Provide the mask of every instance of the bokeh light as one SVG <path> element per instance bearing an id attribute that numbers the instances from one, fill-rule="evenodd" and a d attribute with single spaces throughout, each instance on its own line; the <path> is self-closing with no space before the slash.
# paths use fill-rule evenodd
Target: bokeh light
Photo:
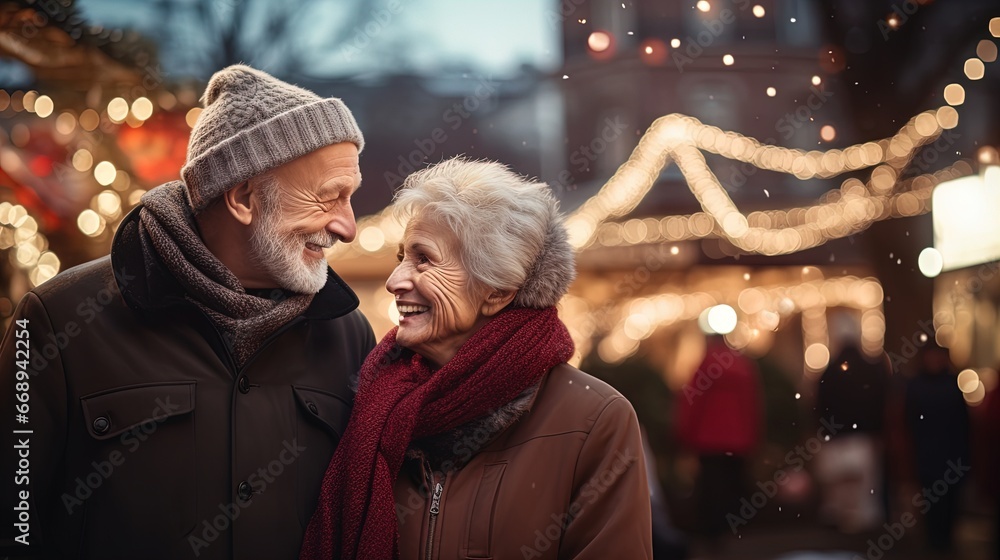
<path id="1" fill-rule="evenodd" d="M 186 114 L 185 118 L 186 122 L 189 127 L 194 128 L 200 115 L 203 109 L 199 107 L 192 107 Z"/>
<path id="2" fill-rule="evenodd" d="M 128 114 L 129 108 L 127 101 L 124 98 L 116 97 L 109 102 L 107 109 L 108 118 L 115 122 L 120 122 L 125 120 Z"/>
<path id="3" fill-rule="evenodd" d="M 736 327 L 738 319 L 736 312 L 731 306 L 725 304 L 721 304 L 716 306 L 709 308 L 706 318 L 708 325 L 715 333 L 722 334 L 730 334 Z"/>
<path id="4" fill-rule="evenodd" d="M 939 275 L 943 268 L 943 256 L 938 250 L 932 247 L 929 247 L 922 250 L 918 257 L 918 268 L 923 275 L 929 278 L 933 278 Z"/>
<path id="5" fill-rule="evenodd" d="M 984 77 L 985 71 L 983 61 L 977 58 L 970 58 L 965 62 L 964 69 L 965 76 L 972 80 L 978 80 Z"/>

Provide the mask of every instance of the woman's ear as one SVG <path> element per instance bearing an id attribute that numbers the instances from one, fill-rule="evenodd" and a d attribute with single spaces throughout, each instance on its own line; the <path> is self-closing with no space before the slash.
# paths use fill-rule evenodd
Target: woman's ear
<path id="1" fill-rule="evenodd" d="M 228 212 L 238 221 L 244 225 L 250 225 L 253 217 L 253 208 L 251 205 L 251 194 L 253 191 L 249 181 L 246 181 L 227 191 L 223 194 L 224 203 Z"/>
<path id="2" fill-rule="evenodd" d="M 517 290 L 492 290 L 487 296 L 481 309 L 483 315 L 489 317 L 495 315 L 508 306 L 517 294 Z"/>

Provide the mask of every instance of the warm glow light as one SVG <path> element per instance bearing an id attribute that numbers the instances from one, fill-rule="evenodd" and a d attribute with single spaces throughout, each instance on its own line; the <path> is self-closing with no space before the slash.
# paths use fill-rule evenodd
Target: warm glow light
<path id="1" fill-rule="evenodd" d="M 752 12 L 755 17 L 760 18 L 764 17 L 765 13 L 766 13 L 764 7 L 760 5 L 756 5 L 752 7 Z"/>
<path id="2" fill-rule="evenodd" d="M 193 128 L 197 122 L 198 119 L 203 109 L 199 107 L 195 107 L 190 109 L 187 113 L 185 117 L 186 122 L 189 127 Z"/>
<path id="3" fill-rule="evenodd" d="M 995 17 L 990 20 L 989 25 L 989 31 L 993 37 L 1000 37 L 1000 17 Z"/>
<path id="4" fill-rule="evenodd" d="M 94 176 L 98 183 L 103 186 L 108 186 L 114 181 L 117 171 L 113 164 L 107 161 L 102 161 L 95 166 L 94 171 Z"/>
<path id="5" fill-rule="evenodd" d="M 954 106 L 961 105 L 965 99 L 965 89 L 959 84 L 952 83 L 946 86 L 943 93 L 945 101 L 950 105 Z"/>
<path id="6" fill-rule="evenodd" d="M 588 47 L 594 52 L 598 53 L 606 51 L 611 45 L 611 36 L 607 33 L 603 31 L 593 31 L 588 38 Z"/>
<path id="7" fill-rule="evenodd" d="M 965 369 L 958 374 L 957 381 L 958 386 L 963 393 L 971 393 L 976 390 L 980 382 L 980 378 L 977 372 L 971 369 Z"/>
<path id="8" fill-rule="evenodd" d="M 138 119 L 144 121 L 151 117 L 154 109 L 151 101 L 145 97 L 140 97 L 133 102 L 131 110 L 133 115 Z"/>
<path id="9" fill-rule="evenodd" d="M 73 114 L 69 112 L 63 112 L 56 118 L 56 129 L 60 134 L 67 135 L 71 134 L 75 128 L 77 123 Z"/>
<path id="10" fill-rule="evenodd" d="M 358 238 L 359 243 L 364 250 L 371 252 L 375 252 L 382 248 L 385 242 L 385 236 L 380 228 L 372 226 L 370 226 L 365 228 L 359 233 Z"/>
<path id="11" fill-rule="evenodd" d="M 982 60 L 975 58 L 970 58 L 965 62 L 964 69 L 965 75 L 971 80 L 979 80 L 984 76 L 985 68 Z"/>
<path id="12" fill-rule="evenodd" d="M 21 103 L 25 111 L 30 112 L 34 112 L 34 106 L 35 102 L 38 97 L 38 93 L 32 90 L 25 93 L 21 99 Z"/>
<path id="13" fill-rule="evenodd" d="M 680 39 L 676 38 L 672 38 L 670 44 L 672 48 L 679 48 L 681 44 L 681 43 Z"/>
<path id="14" fill-rule="evenodd" d="M 34 108 L 37 115 L 42 118 L 45 118 L 52 114 L 54 107 L 52 99 L 46 95 L 39 96 L 35 102 Z"/>
<path id="15" fill-rule="evenodd" d="M 811 83 L 816 86 L 820 85 L 822 81 L 821 77 L 817 75 L 813 75 L 811 79 Z"/>
<path id="16" fill-rule="evenodd" d="M 36 265 L 37 274 L 33 281 L 35 285 L 41 284 L 55 276 L 59 271 L 61 264 L 57 256 L 51 252 L 47 251 L 41 254 Z"/>
<path id="17" fill-rule="evenodd" d="M 107 112 L 110 119 L 116 122 L 124 121 L 128 114 L 129 108 L 127 101 L 119 96 L 110 101 L 107 108 Z"/>
<path id="18" fill-rule="evenodd" d="M 733 65 L 734 63 L 734 57 L 730 54 L 725 54 L 723 57 L 723 61 L 724 65 L 729 66 Z"/>
<path id="19" fill-rule="evenodd" d="M 959 119 L 958 113 L 952 106 L 944 106 L 937 109 L 936 116 L 937 122 L 940 127 L 944 129 L 953 129 L 958 125 Z"/>
<path id="20" fill-rule="evenodd" d="M 971 391 L 963 392 L 963 396 L 967 404 L 971 406 L 979 406 L 983 401 L 985 397 L 985 386 L 980 379 L 977 378 L 974 386 Z"/>
<path id="21" fill-rule="evenodd" d="M 835 128 L 831 125 L 824 125 L 820 131 L 820 136 L 823 141 L 829 142 L 835 139 L 836 135 Z"/>
<path id="22" fill-rule="evenodd" d="M 775 97 L 777 92 L 776 93 L 776 88 L 772 87 L 768 87 L 766 90 L 766 93 L 768 97 Z"/>
<path id="23" fill-rule="evenodd" d="M 918 257 L 918 268 L 923 275 L 929 278 L 933 278 L 939 275 L 943 268 L 943 258 L 940 252 L 931 246 L 922 250 Z"/>
<path id="24" fill-rule="evenodd" d="M 714 332 L 721 334 L 729 334 L 736 328 L 737 322 L 737 315 L 735 310 L 730 305 L 722 304 L 709 308 L 706 318 L 709 326 Z"/>
<path id="25" fill-rule="evenodd" d="M 387 309 L 387 313 L 390 320 L 393 324 L 398 326 L 400 317 L 398 308 L 397 308 L 395 300 L 391 300 L 388 305 Z"/>
<path id="26" fill-rule="evenodd" d="M 85 131 L 94 131 L 100 123 L 100 116 L 94 109 L 86 109 L 81 114 L 79 119 L 80 125 Z"/>
<path id="27" fill-rule="evenodd" d="M 119 212 L 121 208 L 121 200 L 118 194 L 113 191 L 108 190 L 101 193 L 97 196 L 97 206 L 100 213 L 106 216 L 116 216 Z"/>
<path id="28" fill-rule="evenodd" d="M 995 218 L 996 208 L 1000 208 L 1000 166 L 988 166 L 981 175 L 970 175 L 939 183 L 932 193 L 934 247 L 942 254 L 943 270 L 952 270 L 997 260 L 1000 256 L 1000 225 Z"/>
<path id="29" fill-rule="evenodd" d="M 87 149 L 81 148 L 74 153 L 72 160 L 73 167 L 81 172 L 85 172 L 91 169 L 93 165 L 93 156 Z"/>
<path id="30" fill-rule="evenodd" d="M 698 10 L 702 12 L 706 12 L 710 11 L 711 7 L 710 3 L 706 0 L 699 0 L 696 5 Z"/>
<path id="31" fill-rule="evenodd" d="M 23 267 L 28 267 L 35 266 L 40 256 L 40 251 L 33 245 L 29 243 L 24 243 L 18 247 L 14 256 L 18 264 Z"/>
<path id="32" fill-rule="evenodd" d="M 992 62 L 996 61 L 998 52 L 996 45 L 993 41 L 983 39 L 978 43 L 976 51 L 978 57 L 985 62 Z"/>
<path id="33" fill-rule="evenodd" d="M 92 210 L 88 209 L 80 213 L 77 220 L 77 224 L 81 232 L 89 236 L 93 236 L 97 235 L 101 228 L 102 219 L 97 213 Z"/>
<path id="34" fill-rule="evenodd" d="M 810 369 L 816 371 L 824 369 L 828 364 L 830 359 L 830 355 L 828 347 L 821 343 L 812 343 L 806 350 L 804 354 L 805 365 Z"/>

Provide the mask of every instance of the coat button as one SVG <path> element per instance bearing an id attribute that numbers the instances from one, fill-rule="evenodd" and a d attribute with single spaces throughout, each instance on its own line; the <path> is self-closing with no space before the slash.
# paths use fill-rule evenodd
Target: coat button
<path id="1" fill-rule="evenodd" d="M 98 434 L 104 434 L 109 430 L 110 426 L 110 422 L 108 418 L 104 416 L 100 416 L 94 420 L 93 425 L 94 431 Z"/>
<path id="2" fill-rule="evenodd" d="M 239 378 L 238 383 L 238 387 L 241 393 L 245 394 L 249 392 L 250 388 L 250 384 L 248 379 L 246 375 L 244 375 Z"/>
<path id="3" fill-rule="evenodd" d="M 306 403 L 308 409 L 314 414 L 318 414 L 318 409 L 317 405 L 313 402 L 312 403 L 311 401 Z"/>
<path id="4" fill-rule="evenodd" d="M 253 490 L 250 484 L 246 481 L 242 481 L 238 486 L 238 497 L 243 501 L 249 501 L 253 494 Z"/>

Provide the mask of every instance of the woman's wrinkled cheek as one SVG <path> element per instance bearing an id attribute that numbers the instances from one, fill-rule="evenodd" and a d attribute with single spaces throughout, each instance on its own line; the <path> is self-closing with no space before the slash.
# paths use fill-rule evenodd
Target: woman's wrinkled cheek
<path id="1" fill-rule="evenodd" d="M 472 327 L 472 323 L 467 316 L 467 310 L 470 306 L 462 275 L 454 272 L 437 270 L 426 273 L 427 277 L 421 279 L 422 289 L 423 294 L 432 305 L 432 319 L 429 340 L 440 340 L 464 332 Z"/>

